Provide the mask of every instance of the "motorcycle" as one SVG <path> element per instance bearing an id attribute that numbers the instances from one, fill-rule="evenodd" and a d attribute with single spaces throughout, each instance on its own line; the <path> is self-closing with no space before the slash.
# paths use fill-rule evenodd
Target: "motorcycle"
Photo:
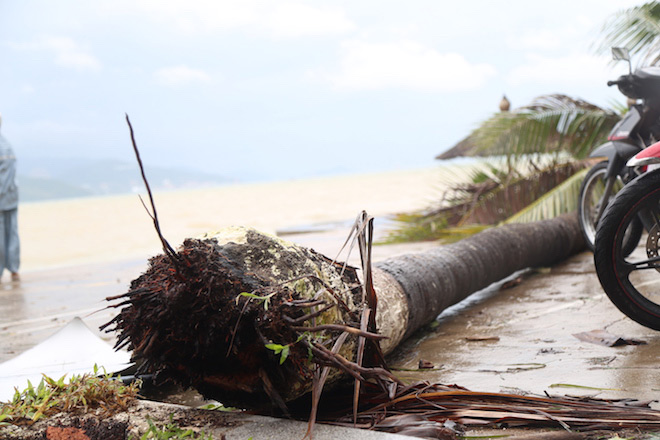
<path id="1" fill-rule="evenodd" d="M 607 158 L 590 169 L 581 185 L 578 206 L 578 215 L 580 226 L 588 248 L 593 251 L 597 226 L 611 198 L 628 182 L 638 175 L 626 163 L 629 159 L 660 138 L 660 67 L 643 67 L 633 73 L 628 50 L 623 48 L 612 48 L 613 60 L 626 60 L 629 66 L 629 74 L 620 76 L 616 81 L 608 81 L 608 86 L 617 85 L 620 92 L 627 97 L 636 101 L 629 109 L 625 115 L 613 128 L 606 143 L 598 147 L 589 156 L 593 158 Z M 634 250 L 639 242 L 642 232 L 642 224 L 638 221 L 633 221 L 624 240 L 623 250 L 627 255 Z"/>
<path id="2" fill-rule="evenodd" d="M 660 141 L 635 155 L 628 161 L 627 166 L 641 173 L 618 192 L 611 201 L 598 225 L 595 238 L 594 262 L 599 280 L 605 292 L 617 308 L 630 318 L 642 325 L 660 331 L 660 278 L 656 272 L 660 272 Z M 640 222 L 648 233 L 644 246 L 638 246 L 631 254 L 625 251 L 625 235 L 636 222 Z"/>

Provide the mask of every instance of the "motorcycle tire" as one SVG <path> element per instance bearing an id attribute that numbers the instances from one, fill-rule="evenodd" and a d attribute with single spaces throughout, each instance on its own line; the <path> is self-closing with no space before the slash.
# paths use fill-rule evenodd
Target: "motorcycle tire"
<path id="1" fill-rule="evenodd" d="M 608 161 L 604 161 L 598 163 L 588 171 L 580 187 L 578 203 L 578 218 L 582 234 L 589 249 L 593 253 L 597 227 L 596 217 L 602 202 L 602 197 L 605 187 Z M 624 255 L 629 255 L 637 247 L 643 231 L 643 226 L 641 222 L 638 218 L 629 229 L 628 229 L 623 248 Z M 623 187 L 623 181 L 618 179 L 613 189 L 613 193 L 609 200 Z"/>
<path id="2" fill-rule="evenodd" d="M 595 244 L 594 260 L 597 274 L 604 291 L 617 308 L 627 316 L 643 326 L 660 331 L 660 272 L 660 259 L 657 255 L 660 243 L 660 170 L 643 174 L 626 185 L 610 203 L 597 228 Z M 646 226 L 651 228 L 646 241 L 646 246 L 640 246 L 631 254 L 626 255 L 623 251 L 623 238 L 627 229 L 636 221 L 640 219 L 640 213 L 653 213 L 654 224 Z"/>

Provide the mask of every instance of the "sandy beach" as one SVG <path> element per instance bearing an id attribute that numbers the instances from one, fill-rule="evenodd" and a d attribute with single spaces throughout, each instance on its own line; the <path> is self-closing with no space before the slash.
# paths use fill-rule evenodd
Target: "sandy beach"
<path id="1" fill-rule="evenodd" d="M 362 209 L 378 219 L 382 219 L 394 213 L 415 211 L 437 203 L 449 183 L 465 175 L 464 167 L 437 166 L 432 168 L 266 183 L 236 184 L 204 189 L 155 193 L 154 197 L 163 233 L 172 246 L 176 247 L 186 238 L 232 225 L 250 226 L 268 232 L 302 228 L 312 225 L 334 223 L 349 224 Z M 87 198 L 21 204 L 19 208 L 19 230 L 22 248 L 22 272 L 52 267 L 149 257 L 159 253 L 161 248 L 152 223 L 137 193 L 118 196 Z M 148 204 L 147 192 L 139 193 Z"/>

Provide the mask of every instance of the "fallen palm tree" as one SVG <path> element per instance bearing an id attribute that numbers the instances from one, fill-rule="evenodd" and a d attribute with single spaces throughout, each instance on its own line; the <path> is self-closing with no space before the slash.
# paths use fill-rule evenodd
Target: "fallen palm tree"
<path id="1" fill-rule="evenodd" d="M 551 220 L 493 228 L 459 242 L 422 253 L 388 259 L 371 265 L 372 220 L 363 212 L 353 229 L 362 259 L 362 270 L 336 262 L 311 250 L 248 228 L 232 228 L 186 241 L 175 251 L 161 235 L 152 198 L 152 218 L 165 252 L 151 259 L 147 271 L 131 283 L 128 293 L 109 299 L 121 311 L 105 328 L 117 332 L 117 347 L 128 347 L 141 371 L 172 379 L 185 386 L 193 386 L 205 396 L 244 408 L 278 408 L 286 412 L 290 403 L 311 391 L 312 401 L 311 424 L 315 420 L 321 391 L 327 382 L 338 383 L 344 378 L 355 379 L 352 422 L 359 426 L 396 431 L 402 426 L 415 427 L 421 423 L 453 420 L 468 424 L 497 424 L 509 419 L 518 424 L 568 427 L 567 421 L 583 427 L 594 421 L 601 426 L 658 426 L 658 412 L 629 410 L 619 404 L 613 409 L 598 402 L 586 402 L 578 408 L 571 402 L 541 398 L 521 398 L 495 393 L 477 393 L 429 384 L 404 385 L 388 371 L 384 359 L 400 342 L 437 316 L 443 309 L 523 268 L 553 265 L 584 248 L 576 217 L 568 214 Z M 392 414 L 415 414 L 416 419 L 409 423 L 388 418 Z"/>
<path id="2" fill-rule="evenodd" d="M 397 344 L 449 305 L 520 268 L 552 264 L 580 248 L 580 235 L 573 216 L 530 224 L 518 224 L 489 230 L 457 243 L 423 253 L 402 256 L 375 263 L 372 276 L 362 280 L 357 269 L 338 264 L 312 251 L 247 228 L 233 228 L 199 239 L 187 240 L 175 255 L 154 256 L 147 271 L 119 299 L 122 310 L 112 323 L 119 332 L 118 346 L 127 345 L 143 369 L 161 374 L 225 403 L 262 411 L 277 407 L 286 412 L 290 402 L 311 391 L 312 397 L 311 427 L 315 418 L 321 390 L 325 382 L 340 383 L 340 378 L 353 378 L 363 389 L 353 394 L 354 415 L 345 414 L 352 398 L 343 393 L 334 398 L 342 409 L 338 412 L 324 411 L 322 421 L 429 438 L 454 438 L 444 425 L 449 420 L 465 426 L 503 426 L 563 428 L 567 430 L 618 429 L 660 429 L 660 412 L 649 409 L 648 404 L 626 400 L 620 402 L 581 398 L 526 396 L 470 391 L 460 387 L 423 383 L 404 385 L 386 369 L 377 341 L 387 355 Z M 303 411 L 309 411 L 309 400 L 302 400 Z"/>
<path id="3" fill-rule="evenodd" d="M 285 409 L 285 403 L 311 391 L 318 364 L 336 367 L 327 374 L 334 380 L 346 374 L 360 380 L 396 380 L 384 369 L 380 347 L 385 355 L 392 351 L 401 341 L 432 320 L 445 308 L 460 301 L 472 293 L 527 267 L 547 266 L 562 260 L 581 248 L 582 240 L 576 220 L 572 215 L 547 221 L 494 228 L 459 242 L 418 254 L 407 255 L 378 262 L 362 281 L 358 269 L 337 263 L 313 251 L 248 228 L 231 228 L 197 239 L 187 239 L 178 250 L 152 258 L 148 270 L 132 283 L 127 293 L 114 299 L 122 310 L 107 327 L 118 332 L 118 347 L 127 347 L 143 370 L 172 378 L 218 400 L 243 407 L 259 407 L 269 402 Z"/>
<path id="4" fill-rule="evenodd" d="M 523 268 L 554 265 L 584 247 L 576 216 L 568 215 L 545 221 L 493 228 L 459 242 L 422 253 L 393 258 L 371 265 L 372 219 L 362 212 L 353 230 L 360 248 L 362 270 L 336 262 L 312 250 L 248 228 L 232 228 L 186 241 L 175 251 L 161 234 L 156 210 L 128 117 L 134 149 L 150 199 L 154 226 L 163 245 L 164 253 L 151 259 L 147 271 L 131 283 L 128 293 L 109 299 L 121 312 L 103 328 L 117 332 L 117 348 L 128 347 L 141 371 L 167 377 L 222 402 L 246 408 L 274 406 L 286 411 L 286 403 L 312 391 L 317 401 L 323 384 L 349 376 L 356 380 L 356 401 L 360 382 L 372 381 L 391 391 L 398 380 L 386 370 L 383 355 L 392 351 L 401 341 L 432 320 L 447 307 Z"/>

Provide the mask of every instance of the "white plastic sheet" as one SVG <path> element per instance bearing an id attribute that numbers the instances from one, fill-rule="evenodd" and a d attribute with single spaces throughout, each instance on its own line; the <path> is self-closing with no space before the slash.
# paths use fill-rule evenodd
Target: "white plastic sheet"
<path id="1" fill-rule="evenodd" d="M 76 317 L 64 327 L 42 342 L 12 359 L 0 364 L 0 402 L 6 402 L 14 396 L 14 388 L 21 390 L 27 387 L 28 379 L 35 386 L 39 383 L 44 374 L 57 380 L 63 376 L 79 375 L 87 373 L 93 373 L 95 365 L 102 367 L 109 373 L 119 372 L 131 365 L 129 352 L 123 351 L 116 351 L 96 334 L 92 332 L 80 318 Z"/>

